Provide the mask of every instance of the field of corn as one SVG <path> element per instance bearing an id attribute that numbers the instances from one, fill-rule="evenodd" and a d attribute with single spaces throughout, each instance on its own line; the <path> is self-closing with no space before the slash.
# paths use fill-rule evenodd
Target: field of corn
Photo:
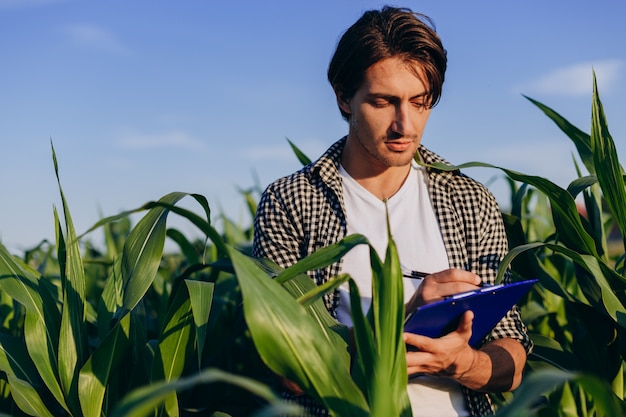
<path id="1" fill-rule="evenodd" d="M 383 262 L 372 250 L 373 312 L 353 311 L 357 352 L 352 365 L 347 350 L 347 330 L 330 317 L 320 297 L 351 278 L 341 275 L 323 287 L 316 287 L 304 272 L 332 263 L 356 245 L 369 243 L 363 236 L 351 235 L 332 247 L 322 249 L 286 270 L 249 255 L 252 231 L 219 214 L 220 230 L 214 226 L 208 201 L 201 195 L 174 192 L 131 211 L 104 219 L 79 236 L 75 231 L 59 178 L 62 206 L 55 214 L 56 243 L 45 242 L 17 257 L 0 244 L 0 416 L 251 416 L 298 415 L 298 409 L 281 401 L 270 388 L 276 375 L 292 379 L 309 394 L 320 400 L 335 416 L 410 416 L 406 385 L 402 328 L 401 271 L 392 239 Z M 626 416 L 624 377 L 626 352 L 626 291 L 624 243 L 626 232 L 626 192 L 624 171 L 618 159 L 594 80 L 590 134 L 581 131 L 548 107 L 529 98 L 575 144 L 579 159 L 576 163 L 578 175 L 565 190 L 547 179 L 481 163 L 469 163 L 459 167 L 500 170 L 510 182 L 510 209 L 504 214 L 511 250 L 500 270 L 510 267 L 516 279 L 539 278 L 539 283 L 519 304 L 535 346 L 522 384 L 514 393 L 492 394 L 499 416 Z M 191 240 L 167 223 L 172 215 L 189 220 L 206 239 Z M 259 189 L 242 193 L 253 217 Z M 98 245 L 89 241 L 87 232 L 103 229 L 105 241 Z M 198 204 L 196 212 L 177 205 L 184 198 Z M 308 158 L 292 145 L 298 158 L 305 164 Z M 168 238 L 178 250 L 163 251 Z M 143 216 L 135 225 L 129 219 L 138 213 Z"/>

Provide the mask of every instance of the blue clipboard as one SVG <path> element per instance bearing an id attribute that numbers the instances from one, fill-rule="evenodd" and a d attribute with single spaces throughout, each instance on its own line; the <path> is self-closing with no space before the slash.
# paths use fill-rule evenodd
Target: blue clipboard
<path id="1" fill-rule="evenodd" d="M 472 330 L 472 335 L 469 341 L 470 346 L 476 347 L 480 342 L 519 300 L 522 296 L 524 296 L 539 279 L 533 279 L 517 282 L 486 287 L 450 296 L 443 300 L 421 306 L 406 318 L 403 331 L 435 338 L 440 337 L 456 329 L 461 315 L 468 310 L 473 311 L 474 315 Z"/>

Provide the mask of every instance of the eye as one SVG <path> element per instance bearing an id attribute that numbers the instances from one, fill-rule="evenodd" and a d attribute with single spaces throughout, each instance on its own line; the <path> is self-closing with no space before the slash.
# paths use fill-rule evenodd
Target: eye
<path id="1" fill-rule="evenodd" d="M 414 100 L 411 102 L 414 108 L 415 108 L 420 111 L 422 111 L 427 108 L 427 100 L 422 98 L 421 98 L 417 100 Z"/>
<path id="2" fill-rule="evenodd" d="M 382 98 L 374 98 L 376 99 L 372 99 L 370 102 L 372 106 L 377 108 L 381 108 L 385 107 L 389 105 L 389 100 Z"/>

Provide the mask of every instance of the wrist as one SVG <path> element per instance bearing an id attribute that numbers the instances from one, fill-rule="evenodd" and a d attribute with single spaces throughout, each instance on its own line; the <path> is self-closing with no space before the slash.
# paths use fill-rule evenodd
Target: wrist
<path id="1" fill-rule="evenodd" d="M 458 361 L 455 368 L 456 368 L 453 378 L 458 382 L 466 386 L 472 381 L 472 371 L 477 365 L 481 359 L 481 352 L 472 348 L 468 345 L 466 348 L 464 355 L 461 355 L 462 359 Z"/>

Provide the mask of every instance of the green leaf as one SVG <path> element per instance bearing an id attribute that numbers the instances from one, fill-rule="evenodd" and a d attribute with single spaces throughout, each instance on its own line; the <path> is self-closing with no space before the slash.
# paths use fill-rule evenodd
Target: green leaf
<path id="1" fill-rule="evenodd" d="M 78 372 L 83 363 L 86 352 L 86 334 L 84 334 L 85 318 L 85 276 L 80 252 L 69 213 L 66 207 L 65 212 L 69 243 L 66 247 L 66 242 L 60 229 L 60 225 L 55 209 L 55 215 L 57 230 L 57 243 L 61 273 L 61 281 L 63 292 L 63 298 L 58 350 L 58 361 L 59 378 L 67 401 L 74 414 L 78 414 L 80 405 L 74 389 L 77 382 Z M 66 206 L 62 191 L 61 192 L 63 201 Z"/>
<path id="2" fill-rule="evenodd" d="M 270 278 L 251 259 L 234 249 L 228 249 L 242 292 L 245 318 L 257 350 L 264 361 L 274 372 L 295 382 L 304 390 L 319 400 L 335 415 L 368 416 L 368 407 L 362 394 L 350 377 L 349 362 L 345 363 L 338 354 L 337 347 L 331 344 L 325 336 L 319 325 L 295 299 L 275 280 Z"/>
<path id="3" fill-rule="evenodd" d="M 106 414 L 106 410 L 103 410 L 103 403 L 110 375 L 116 370 L 121 362 L 124 355 L 131 349 L 133 342 L 130 337 L 130 329 L 131 315 L 129 314 L 124 316 L 110 333 L 94 351 L 80 371 L 78 385 L 79 398 L 83 416 L 86 417 L 98 417 Z"/>
<path id="4" fill-rule="evenodd" d="M 156 206 L 149 211 L 137 224 L 132 230 L 125 243 L 122 256 L 122 275 L 124 280 L 123 303 L 124 308 L 128 311 L 133 309 L 144 295 L 152 283 L 158 269 L 163 252 L 166 230 L 166 220 L 169 210 L 160 206 Z M 184 197 L 186 193 L 174 192 L 163 197 L 158 201 L 169 204 L 174 204 Z"/>
<path id="5" fill-rule="evenodd" d="M 87 337 L 85 333 L 86 302 L 85 297 L 85 274 L 79 245 L 68 204 L 61 185 L 56 155 L 52 143 L 51 144 L 56 178 L 61 198 L 65 223 L 65 238 L 63 239 L 55 208 L 55 219 L 57 219 L 57 228 L 59 260 L 63 293 L 61 328 L 59 340 L 59 354 L 60 358 L 59 369 L 61 382 L 66 392 L 70 391 L 78 372 L 77 364 L 82 364 L 87 353 Z"/>
<path id="6" fill-rule="evenodd" d="M 181 375 L 184 368 L 187 351 L 193 350 L 193 342 L 191 339 L 194 320 L 191 308 L 190 299 L 186 289 L 179 287 L 174 296 L 166 318 L 164 322 L 164 327 L 161 333 L 158 350 L 161 361 L 161 363 L 156 362 L 154 372 L 154 379 L 163 379 L 167 381 L 174 379 Z"/>
<path id="7" fill-rule="evenodd" d="M 309 165 L 312 162 L 311 159 L 306 156 L 293 142 L 288 139 L 287 140 L 288 142 L 295 154 L 297 158 L 303 166 Z"/>
<path id="8" fill-rule="evenodd" d="M 529 362 L 538 361 L 544 368 L 546 364 L 561 370 L 565 371 L 568 369 L 578 369 L 580 366 L 577 357 L 570 352 L 564 350 L 564 348 L 555 340 L 539 334 L 532 334 L 531 337 L 534 344 L 533 350 L 529 357 Z"/>
<path id="9" fill-rule="evenodd" d="M 22 411 L 28 415 L 44 417 L 54 417 L 54 414 L 46 405 L 35 388 L 27 382 L 19 379 L 12 375 L 8 375 L 8 380 L 11 387 L 11 394 L 14 401 Z"/>
<path id="10" fill-rule="evenodd" d="M 568 382 L 576 382 L 587 393 L 591 396 L 598 411 L 597 415 L 609 417 L 624 415 L 624 406 L 611 389 L 610 385 L 596 377 L 591 375 L 563 371 L 555 369 L 543 369 L 529 374 L 516 391 L 513 400 L 497 410 L 496 417 L 524 417 L 535 414 L 534 407 L 541 395 L 549 392 L 555 388 Z"/>
<path id="11" fill-rule="evenodd" d="M 527 250 L 535 249 L 540 247 L 544 247 L 561 254 L 567 257 L 591 274 L 594 280 L 589 280 L 583 275 L 578 276 L 580 285 L 591 303 L 600 311 L 605 312 L 619 324 L 626 329 L 626 308 L 615 292 L 613 288 L 618 286 L 623 287 L 626 283 L 626 279 L 618 274 L 605 264 L 596 256 L 581 254 L 571 249 L 559 245 L 537 242 L 513 248 L 505 257 L 501 263 L 498 271 L 497 282 L 499 282 L 504 274 L 504 270 L 514 257 Z M 591 288 L 598 291 L 602 298 L 594 297 L 594 293 L 589 290 Z M 571 300 L 570 296 L 566 297 Z M 565 291 L 562 295 L 566 295 Z"/>
<path id="12" fill-rule="evenodd" d="M 353 372 L 354 379 L 367 399 L 368 404 L 372 403 L 371 383 L 372 367 L 376 363 L 377 355 L 373 330 L 371 327 L 364 314 L 361 303 L 361 299 L 358 287 L 352 279 L 349 281 L 351 314 L 353 322 L 353 329 L 356 357 L 354 361 Z"/>
<path id="13" fill-rule="evenodd" d="M 105 338 L 111 329 L 111 325 L 115 314 L 123 305 L 123 279 L 121 269 L 121 257 L 117 257 L 111 269 L 110 274 L 106 280 L 98 305 L 98 320 L 97 322 L 99 335 L 101 339 Z"/>
<path id="14" fill-rule="evenodd" d="M 28 352 L 46 386 L 61 405 L 68 411 L 64 395 L 58 380 L 57 364 L 58 360 L 57 356 L 59 325 L 61 318 L 56 301 L 44 281 L 39 278 L 35 271 L 25 265 L 20 263 L 8 253 L 7 248 L 0 244 L 0 285 L 5 292 L 24 306 L 26 310 L 26 316 L 24 324 L 24 335 Z"/>
<path id="15" fill-rule="evenodd" d="M 579 252 L 598 256 L 598 254 L 594 240 L 585 229 L 583 225 L 575 202 L 570 193 L 553 183 L 547 179 L 541 177 L 528 175 L 489 164 L 480 162 L 470 162 L 456 166 L 452 166 L 441 163 L 432 164 L 433 168 L 445 171 L 452 171 L 472 167 L 483 167 L 499 169 L 506 173 L 510 178 L 533 186 L 546 195 L 550 201 L 552 210 L 553 219 L 561 241 L 567 246 Z"/>
<path id="16" fill-rule="evenodd" d="M 602 104 L 599 97 L 595 75 L 594 72 L 594 81 L 592 109 L 591 145 L 593 153 L 593 159 L 599 184 L 613 215 L 614 220 L 618 226 L 624 240 L 626 243 L 626 185 L 624 181 L 624 171 L 620 164 L 614 142 L 609 132 L 607 123 Z"/>
<path id="17" fill-rule="evenodd" d="M 404 294 L 401 268 L 396 246 L 389 231 L 385 262 L 381 263 L 374 249 L 370 246 L 370 257 L 372 268 L 372 301 L 371 310 L 373 314 L 374 330 L 376 351 L 372 353 L 376 358 L 370 371 L 369 375 L 376 375 L 375 379 L 370 377 L 370 406 L 372 410 L 372 415 L 391 415 L 408 416 L 412 415 L 407 392 L 407 379 L 406 351 L 403 339 L 403 326 L 405 313 L 403 300 Z M 390 231 L 388 216 L 387 227 Z"/>
<path id="18" fill-rule="evenodd" d="M 166 233 L 168 237 L 177 243 L 183 255 L 189 264 L 197 264 L 201 262 L 200 257 L 196 251 L 195 247 L 193 245 L 179 230 L 169 228 Z"/>
<path id="19" fill-rule="evenodd" d="M 314 270 L 322 268 L 336 262 L 355 246 L 361 244 L 368 244 L 368 240 L 362 235 L 354 234 L 345 237 L 338 243 L 324 247 L 307 256 L 283 271 L 276 277 L 277 282 L 282 283 L 297 275 L 305 273 L 310 270 Z"/>
<path id="20" fill-rule="evenodd" d="M 589 176 L 581 177 L 571 182 L 567 189 L 570 194 L 571 194 L 573 198 L 576 198 L 581 192 L 595 184 L 599 181 L 595 175 L 591 175 Z"/>
<path id="21" fill-rule="evenodd" d="M 0 332 L 0 371 L 24 381 L 31 385 L 35 385 L 39 383 L 37 371 L 29 356 L 23 340 Z"/>
<path id="22" fill-rule="evenodd" d="M 215 284 L 208 282 L 189 280 L 185 280 L 188 290 L 195 326 L 197 343 L 198 365 L 200 366 L 207 334 L 207 328 L 209 316 L 211 309 L 212 302 Z"/>
<path id="23" fill-rule="evenodd" d="M 348 281 L 350 275 L 343 274 L 335 278 L 331 279 L 324 284 L 318 285 L 313 288 L 305 294 L 296 299 L 302 305 L 306 307 L 313 304 L 317 300 L 321 299 L 324 294 L 334 290 L 340 287 L 344 283 Z M 309 280 L 310 282 L 310 277 L 306 276 Z"/>
<path id="24" fill-rule="evenodd" d="M 301 274 L 282 284 L 283 288 L 287 290 L 297 301 L 301 305 L 306 308 L 307 312 L 316 323 L 330 344 L 336 347 L 338 356 L 342 362 L 350 363 L 348 328 L 331 316 L 323 301 L 320 297 L 320 288 L 330 290 L 341 283 L 347 276 L 341 276 L 331 280 L 328 283 L 318 286 L 306 274 Z M 255 263 L 259 260 L 254 259 Z"/>
<path id="25" fill-rule="evenodd" d="M 243 388 L 270 403 L 274 412 L 269 415 L 301 415 L 301 409 L 294 405 L 288 405 L 281 403 L 274 393 L 265 385 L 248 378 L 227 373 L 218 369 L 209 368 L 193 376 L 184 378 L 169 382 L 157 382 L 150 385 L 136 389 L 125 397 L 115 409 L 110 417 L 144 417 L 152 412 L 167 398 L 173 393 L 187 390 L 201 384 L 208 384 L 218 382 L 223 382 Z"/>
<path id="26" fill-rule="evenodd" d="M 193 332 L 193 318 L 189 296 L 185 287 L 178 286 L 164 322 L 164 327 L 161 333 L 157 350 L 157 354 L 153 363 L 152 380 L 158 380 L 171 381 L 179 378 L 182 374 L 188 358 L 193 352 L 194 347 Z M 165 416 L 178 416 L 178 402 L 175 395 L 171 395 L 165 402 Z"/>
<path id="27" fill-rule="evenodd" d="M 590 174 L 595 174 L 595 165 L 593 161 L 593 157 L 590 136 L 574 126 L 559 114 L 552 109 L 526 96 L 523 96 L 542 110 L 572 141 L 576 147 L 583 163 Z"/>

